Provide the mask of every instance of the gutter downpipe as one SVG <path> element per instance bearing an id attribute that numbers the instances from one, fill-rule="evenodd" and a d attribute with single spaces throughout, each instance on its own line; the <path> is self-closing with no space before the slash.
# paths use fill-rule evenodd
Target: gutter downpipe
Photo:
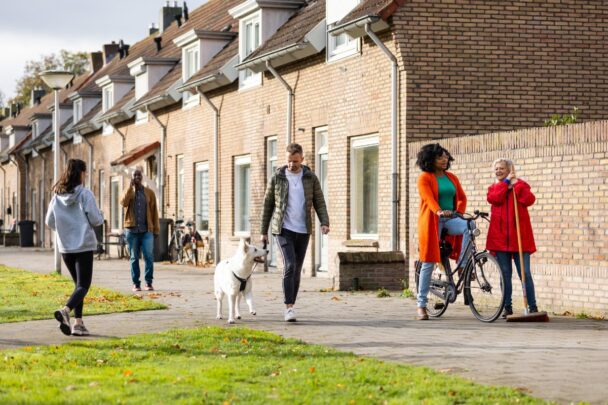
<path id="1" fill-rule="evenodd" d="M 150 116 L 152 116 L 157 123 L 161 129 L 160 151 L 159 168 L 160 185 L 159 190 L 160 218 L 165 218 L 165 205 L 164 201 L 165 187 L 165 151 L 166 145 L 167 128 L 158 118 L 152 111 L 149 107 L 146 107 L 146 110 Z"/>
<path id="2" fill-rule="evenodd" d="M 93 163 L 93 144 L 85 137 L 81 135 L 82 138 L 89 147 L 89 166 L 88 171 L 89 169 L 89 175 L 87 181 L 87 186 L 92 192 L 92 183 Z"/>
<path id="3" fill-rule="evenodd" d="M 219 194 L 219 125 L 220 115 L 219 110 L 205 94 L 201 90 L 197 85 L 196 90 L 201 97 L 210 107 L 214 113 L 214 193 L 215 216 L 214 221 L 215 234 L 214 243 L 214 257 L 216 265 L 220 262 L 221 258 L 220 253 L 220 217 Z"/>
<path id="4" fill-rule="evenodd" d="M 46 166 L 47 160 L 42 154 L 38 154 L 38 158 L 39 156 L 43 161 L 43 174 L 42 183 L 41 198 L 44 200 L 46 185 Z M 42 228 L 42 232 L 40 233 L 41 241 L 41 246 L 44 246 L 46 241 L 44 228 L 42 223 L 40 225 Z M 45 207 L 41 207 L 41 218 L 46 216 L 47 215 L 42 215 L 44 211 Z"/>
<path id="5" fill-rule="evenodd" d="M 125 151 L 126 138 L 125 134 L 118 129 L 118 128 L 111 124 L 112 123 L 108 120 L 105 121 L 106 125 L 107 125 L 112 127 L 114 131 L 120 135 L 122 139 L 121 151 L 121 155 L 124 155 Z M 84 135 L 83 138 L 84 140 Z"/>
<path id="6" fill-rule="evenodd" d="M 399 243 L 398 213 L 399 200 L 398 191 L 398 176 L 397 163 L 398 141 L 399 136 L 397 119 L 398 109 L 398 102 L 397 98 L 398 86 L 398 65 L 396 57 L 388 50 L 384 44 L 371 29 L 370 23 L 365 23 L 365 32 L 372 40 L 385 54 L 390 61 L 392 68 L 391 79 L 392 83 L 391 90 L 391 154 L 392 186 L 391 190 L 392 198 L 392 212 L 391 221 L 392 225 L 391 236 L 391 251 L 397 251 Z"/>
<path id="7" fill-rule="evenodd" d="M 286 144 L 287 145 L 291 144 L 292 140 L 292 126 L 293 112 L 292 114 L 293 106 L 293 98 L 294 94 L 293 90 L 287 83 L 279 73 L 274 69 L 270 63 L 270 61 L 266 61 L 266 66 L 267 68 L 277 80 L 279 80 L 283 86 L 287 89 L 288 93 L 287 116 Z"/>
<path id="8" fill-rule="evenodd" d="M 18 177 L 17 185 L 18 195 L 21 196 L 21 182 L 22 184 L 21 178 L 22 178 L 21 174 L 21 170 L 17 161 L 12 155 L 9 155 L 9 159 L 16 167 L 19 174 Z M 19 220 L 23 220 L 23 218 L 21 218 L 21 204 L 19 200 L 22 198 L 18 198 L 17 202 L 19 205 L 19 209 L 18 211 L 16 207 L 13 207 L 13 218 L 19 218 Z M 24 199 L 27 198 L 27 189 L 26 191 L 26 195 Z M 18 221 L 17 224 L 18 226 Z"/>

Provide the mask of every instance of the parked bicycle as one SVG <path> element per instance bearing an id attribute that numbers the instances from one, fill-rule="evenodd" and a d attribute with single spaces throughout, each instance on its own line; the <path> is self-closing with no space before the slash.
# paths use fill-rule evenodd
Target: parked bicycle
<path id="1" fill-rule="evenodd" d="M 182 242 L 182 238 L 184 234 L 185 227 L 183 226 L 184 220 L 176 220 L 173 226 L 173 230 L 171 238 L 169 242 L 169 246 L 168 250 L 169 254 L 169 259 L 171 263 L 177 263 L 182 264 L 184 259 L 184 250 Z"/>
<path id="2" fill-rule="evenodd" d="M 465 305 L 469 305 L 474 317 L 483 322 L 493 322 L 501 315 L 504 303 L 504 289 L 503 276 L 499 265 L 495 257 L 486 250 L 478 252 L 475 242 L 475 237 L 479 236 L 481 232 L 478 228 L 473 226 L 474 221 L 480 218 L 488 221 L 489 214 L 476 210 L 473 215 L 455 213 L 455 215 L 467 221 L 467 226 L 470 237 L 469 242 L 461 253 L 468 257 L 462 273 L 458 274 L 457 270 L 452 271 L 449 258 L 452 249 L 450 244 L 445 239 L 448 230 L 443 230 L 440 240 L 441 263 L 434 268 L 431 279 L 427 310 L 429 317 L 440 317 L 447 309 L 449 304 L 455 302 L 459 294 L 464 292 Z M 418 290 L 420 271 L 422 264 L 419 260 L 415 262 L 415 272 L 416 292 Z M 458 280 L 454 281 L 457 274 Z"/>

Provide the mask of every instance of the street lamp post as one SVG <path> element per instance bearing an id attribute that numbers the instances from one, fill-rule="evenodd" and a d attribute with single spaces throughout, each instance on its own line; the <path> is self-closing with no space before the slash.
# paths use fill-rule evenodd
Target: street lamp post
<path id="1" fill-rule="evenodd" d="M 54 143 L 54 170 L 53 183 L 56 184 L 59 179 L 60 136 L 60 114 L 59 99 L 58 92 L 63 88 L 73 79 L 74 75 L 70 72 L 58 70 L 47 70 L 40 73 L 42 79 L 54 92 L 54 112 L 53 121 Z M 55 231 L 54 247 L 55 271 L 60 274 L 61 272 L 61 259 L 57 241 L 58 237 Z"/>

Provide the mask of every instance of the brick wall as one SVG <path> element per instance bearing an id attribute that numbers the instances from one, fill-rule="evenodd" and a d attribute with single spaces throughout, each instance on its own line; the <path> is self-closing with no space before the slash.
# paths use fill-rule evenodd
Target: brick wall
<path id="1" fill-rule="evenodd" d="M 608 220 L 604 214 L 608 208 L 608 120 L 559 127 L 541 128 L 440 140 L 441 144 L 455 157 L 451 170 L 459 177 L 468 199 L 468 212 L 477 209 L 488 211 L 490 207 L 486 200 L 487 187 L 494 182 L 492 162 L 500 156 L 513 159 L 518 175 L 530 184 L 537 200 L 529 210 L 538 251 L 532 255 L 532 269 L 540 307 L 550 310 L 608 314 Z M 416 180 L 420 172 L 415 167 L 415 154 L 425 142 L 416 142 L 409 145 L 411 171 L 409 180 L 410 206 L 409 225 L 412 230 L 409 247 L 410 270 L 417 255 L 417 219 L 419 204 Z M 478 240 L 478 247 L 484 248 L 487 225 L 479 223 L 483 234 Z M 413 287 L 413 272 L 409 273 L 410 282 Z M 519 288 L 514 287 L 515 294 L 519 294 Z"/>
<path id="2" fill-rule="evenodd" d="M 607 119 L 608 100 L 605 96 L 608 90 L 608 49 L 606 42 L 608 35 L 608 3 L 604 1 L 556 0 L 479 1 L 463 0 L 444 0 L 434 1 L 412 0 L 399 9 L 393 19 L 400 57 L 407 72 L 407 100 L 408 140 L 432 137 L 441 138 L 541 126 L 551 114 L 569 112 L 574 105 L 580 108 L 582 120 Z"/>
<path id="3" fill-rule="evenodd" d="M 396 252 L 390 251 L 388 252 L 342 252 L 338 253 L 339 263 L 339 270 L 335 282 L 334 288 L 340 290 L 350 290 L 356 288 L 367 290 L 373 290 L 381 288 L 392 290 L 399 290 L 403 289 L 404 285 L 403 281 L 406 281 L 405 261 L 403 253 L 398 251 Z"/>

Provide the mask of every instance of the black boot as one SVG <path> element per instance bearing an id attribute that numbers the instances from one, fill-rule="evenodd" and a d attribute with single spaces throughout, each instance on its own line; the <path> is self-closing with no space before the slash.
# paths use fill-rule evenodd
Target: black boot
<path id="1" fill-rule="evenodd" d="M 513 314 L 512 306 L 505 306 L 503 312 L 501 316 L 504 319 L 508 318 L 506 317 Z"/>

